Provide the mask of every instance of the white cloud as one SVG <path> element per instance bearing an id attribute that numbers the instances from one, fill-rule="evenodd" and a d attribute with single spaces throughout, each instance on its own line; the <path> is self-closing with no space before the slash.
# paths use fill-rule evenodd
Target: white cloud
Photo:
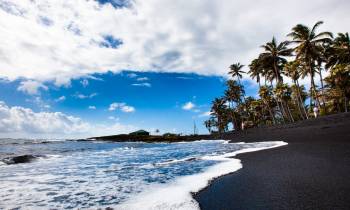
<path id="1" fill-rule="evenodd" d="M 127 105 L 121 107 L 121 111 L 128 113 L 133 112 L 135 112 L 135 108 L 131 106 L 125 106 Z"/>
<path id="2" fill-rule="evenodd" d="M 19 91 L 21 91 L 28 94 L 32 95 L 36 95 L 40 93 L 39 90 L 40 89 L 44 90 L 48 90 L 48 87 L 37 81 L 31 80 L 27 80 L 25 81 L 21 81 L 19 87 L 16 89 Z"/>
<path id="3" fill-rule="evenodd" d="M 140 77 L 142 78 L 138 78 L 135 80 L 140 81 L 148 81 L 150 79 L 147 77 Z"/>
<path id="4" fill-rule="evenodd" d="M 45 107 L 43 108 L 50 109 L 51 107 L 51 106 L 47 104 L 43 106 Z"/>
<path id="5" fill-rule="evenodd" d="M 207 112 L 203 112 L 203 113 L 198 116 L 200 117 L 210 117 L 212 113 L 213 112 L 208 111 Z"/>
<path id="6" fill-rule="evenodd" d="M 132 84 L 132 86 L 145 87 L 151 87 L 152 85 L 151 84 L 146 82 L 147 83 L 136 83 Z"/>
<path id="7" fill-rule="evenodd" d="M 79 93 L 77 93 L 72 96 L 79 99 L 83 99 L 92 98 L 98 95 L 96 94 L 98 93 L 92 93 L 88 95 L 86 95 Z"/>
<path id="8" fill-rule="evenodd" d="M 45 138 L 71 138 L 88 137 L 106 135 L 110 135 L 129 132 L 136 129 L 136 127 L 129 125 L 124 125 L 118 122 L 110 125 L 102 124 L 93 124 L 83 121 L 82 119 L 59 112 L 34 112 L 33 110 L 26 108 L 17 106 L 11 107 L 7 106 L 4 102 L 0 101 L 0 138 L 4 137 L 21 138 L 36 138 L 40 137 Z"/>
<path id="9" fill-rule="evenodd" d="M 125 103 L 115 103 L 117 102 L 110 104 L 109 109 L 107 110 L 112 111 L 114 111 L 118 109 L 122 111 L 122 112 L 129 113 L 134 112 L 137 110 L 134 107 L 130 106 Z"/>
<path id="10" fill-rule="evenodd" d="M 108 111 L 109 110 L 110 111 L 114 111 L 119 107 L 119 103 L 114 103 L 110 104 Z"/>
<path id="11" fill-rule="evenodd" d="M 79 82 L 81 83 L 83 87 L 87 87 L 89 85 L 89 81 L 86 79 L 84 79 Z"/>
<path id="12" fill-rule="evenodd" d="M 67 99 L 66 98 L 65 96 L 61 96 L 58 98 L 54 100 L 57 102 L 61 102 Z"/>
<path id="13" fill-rule="evenodd" d="M 50 108 L 51 106 L 39 96 L 35 96 L 35 97 L 28 99 L 24 100 L 27 102 L 35 104 L 36 106 L 42 110 L 46 110 Z"/>
<path id="14" fill-rule="evenodd" d="M 117 118 L 113 116 L 109 116 L 108 119 L 111 120 L 115 121 L 119 121 L 119 118 Z"/>
<path id="15" fill-rule="evenodd" d="M 126 77 L 132 78 L 136 78 L 138 75 L 134 73 L 130 73 L 126 75 L 128 76 Z"/>
<path id="16" fill-rule="evenodd" d="M 195 78 L 190 77 L 186 77 L 180 76 L 182 77 L 175 77 L 178 79 L 187 80 L 191 80 Z"/>
<path id="17" fill-rule="evenodd" d="M 0 131 L 6 133 L 15 133 L 19 132 L 26 133 L 34 133 L 41 134 L 39 133 L 54 134 L 62 133 L 67 134 L 72 134 L 77 132 L 86 131 L 88 125 L 80 120 L 82 119 L 71 116 L 66 115 L 60 112 L 35 112 L 30 109 L 21 107 L 8 107 L 4 102 L 0 102 Z"/>
<path id="18" fill-rule="evenodd" d="M 134 131 L 139 129 L 138 127 L 131 125 L 125 125 L 119 122 L 114 122 L 113 124 L 109 125 L 103 124 L 99 124 L 92 126 L 93 132 L 89 132 L 91 133 L 87 136 L 95 136 L 93 137 L 100 136 L 112 135 L 121 134 L 127 134 Z"/>
<path id="19" fill-rule="evenodd" d="M 336 32 L 350 31 L 350 16 L 348 12 L 350 1 L 346 0 L 312 0 L 308 1 L 300 0 L 288 0 L 284 1 L 270 0 L 251 1 L 239 0 L 234 1 L 230 0 L 213 1 L 209 0 L 195 0 L 191 1 L 183 0 L 135 0 L 131 7 L 115 9 L 109 4 L 99 5 L 97 1 L 73 0 L 68 1 L 54 0 L 40 0 L 36 1 L 24 0 L 0 0 L 0 70 L 0 77 L 12 80 L 22 78 L 42 81 L 53 81 L 58 85 L 68 84 L 71 78 L 83 77 L 95 73 L 104 73 L 108 71 L 119 72 L 124 69 L 130 69 L 138 71 L 187 72 L 193 72 L 204 74 L 226 75 L 228 66 L 233 62 L 239 61 L 244 64 L 248 64 L 260 51 L 259 46 L 275 36 L 281 41 L 293 26 L 299 23 L 310 25 L 319 20 L 324 20 L 325 24 L 320 29 Z M 106 34 L 121 40 L 123 44 L 115 48 L 103 46 Z M 39 16 L 47 19 L 46 23 L 40 20 Z"/>
<path id="20" fill-rule="evenodd" d="M 197 106 L 195 104 L 191 102 L 188 102 L 182 106 L 182 109 L 185 110 L 191 110 L 195 108 Z"/>
<path id="21" fill-rule="evenodd" d="M 92 110 L 96 110 L 96 106 L 89 106 L 88 109 Z"/>

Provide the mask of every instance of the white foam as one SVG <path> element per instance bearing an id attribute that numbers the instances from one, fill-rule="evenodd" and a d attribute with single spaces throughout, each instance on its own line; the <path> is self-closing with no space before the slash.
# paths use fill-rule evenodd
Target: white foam
<path id="1" fill-rule="evenodd" d="M 184 162 L 190 161 L 192 160 L 196 160 L 199 158 L 195 157 L 187 157 L 185 158 L 172 160 L 168 160 L 163 162 L 155 163 L 155 165 L 160 166 L 166 165 L 179 163 Z"/>
<path id="2" fill-rule="evenodd" d="M 280 141 L 276 142 L 250 143 L 257 146 L 252 148 L 245 148 L 231 153 L 227 153 L 223 155 L 215 156 L 206 156 L 202 159 L 213 160 L 220 160 L 220 163 L 208 168 L 207 170 L 201 173 L 182 177 L 175 180 L 165 186 L 160 184 L 151 186 L 149 189 L 128 200 L 122 204 L 112 208 L 125 210 L 132 209 L 139 209 L 158 210 L 162 209 L 177 210 L 181 209 L 182 210 L 199 209 L 199 205 L 193 198 L 191 194 L 197 192 L 206 187 L 211 180 L 220 176 L 234 172 L 242 168 L 240 159 L 230 158 L 238 154 L 274 148 L 286 145 L 288 144 L 285 142 Z"/>
<path id="3" fill-rule="evenodd" d="M 181 144 L 185 144 L 200 143 L 204 143 L 213 142 L 217 143 L 220 142 L 227 143 L 231 141 L 227 140 L 206 140 L 202 139 L 204 140 L 189 141 L 184 141 L 176 142 L 176 143 Z"/>

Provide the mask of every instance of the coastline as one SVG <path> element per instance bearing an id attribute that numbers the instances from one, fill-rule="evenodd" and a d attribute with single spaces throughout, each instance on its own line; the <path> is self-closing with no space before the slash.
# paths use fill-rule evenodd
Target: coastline
<path id="1" fill-rule="evenodd" d="M 135 135 L 122 134 L 118 135 L 106 136 L 95 137 L 91 137 L 86 140 L 90 140 L 106 141 L 115 142 L 136 142 L 157 143 L 161 143 L 165 142 L 169 143 L 174 142 L 189 142 L 203 140 L 221 140 L 223 139 L 218 137 L 220 136 L 208 135 L 186 135 L 182 136 L 178 135 L 171 136 L 151 135 Z"/>
<path id="2" fill-rule="evenodd" d="M 266 128 L 257 128 L 227 136 L 232 142 L 239 141 L 249 142 L 254 141 L 284 141 L 289 144 L 284 147 L 265 150 L 257 152 L 241 154 L 236 157 L 242 161 L 243 168 L 233 173 L 216 178 L 205 188 L 194 195 L 194 199 L 199 203 L 201 209 L 350 209 L 350 204 L 347 200 L 350 196 L 350 181 L 348 177 L 350 170 L 350 114 L 337 114 L 286 125 Z"/>
<path id="3" fill-rule="evenodd" d="M 232 173 L 234 173 L 242 168 L 241 160 L 237 159 L 235 155 L 250 153 L 254 153 L 255 151 L 268 150 L 275 148 L 287 146 L 287 143 L 283 142 L 259 142 L 255 143 L 249 143 L 251 147 L 244 148 L 231 152 L 215 156 L 204 156 L 203 159 L 208 160 L 223 161 L 210 167 L 199 173 L 194 174 L 181 177 L 179 177 L 171 182 L 167 183 L 166 186 L 161 184 L 157 184 L 133 198 L 118 206 L 112 207 L 112 209 L 141 209 L 141 205 L 143 209 L 200 209 L 199 203 L 194 200 L 193 196 L 194 192 L 198 192 L 207 187 L 211 180 Z"/>

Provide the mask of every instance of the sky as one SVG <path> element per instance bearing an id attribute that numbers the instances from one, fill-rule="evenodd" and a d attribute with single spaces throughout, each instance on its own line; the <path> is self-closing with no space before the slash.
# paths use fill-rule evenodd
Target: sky
<path id="1" fill-rule="evenodd" d="M 222 95 L 229 65 L 235 62 L 240 62 L 246 65 L 262 51 L 259 46 L 275 37 L 281 41 L 287 39 L 286 35 L 295 24 L 302 23 L 310 26 L 322 19 L 325 23 L 320 29 L 335 32 L 346 32 L 350 30 L 349 0 L 312 0 L 308 1 L 296 0 L 279 1 L 275 0 L 222 0 L 218 1 L 206 0 L 133 0 L 72 0 L 68 1 L 54 0 L 0 0 L 0 137 L 25 138 L 77 138 L 124 133 L 139 129 L 144 129 L 154 132 L 157 128 L 161 132 L 192 133 L 194 121 L 202 134 L 207 132 L 202 123 L 207 119 L 211 101 L 216 97 Z M 245 74 L 244 79 L 247 95 L 256 96 L 256 84 Z"/>

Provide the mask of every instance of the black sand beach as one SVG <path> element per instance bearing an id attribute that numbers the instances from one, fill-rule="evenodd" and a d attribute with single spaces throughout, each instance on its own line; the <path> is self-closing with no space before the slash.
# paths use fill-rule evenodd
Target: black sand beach
<path id="1" fill-rule="evenodd" d="M 195 195 L 195 199 L 199 202 L 201 209 L 238 209 L 242 210 L 249 209 L 330 209 L 350 209 L 350 114 L 338 114 L 309 120 L 302 122 L 277 127 L 252 129 L 238 134 L 233 134 L 227 138 L 237 141 L 287 141 L 289 145 L 275 149 L 243 154 L 236 157 L 242 160 L 243 166 L 241 170 L 214 180 L 210 186 Z"/>

